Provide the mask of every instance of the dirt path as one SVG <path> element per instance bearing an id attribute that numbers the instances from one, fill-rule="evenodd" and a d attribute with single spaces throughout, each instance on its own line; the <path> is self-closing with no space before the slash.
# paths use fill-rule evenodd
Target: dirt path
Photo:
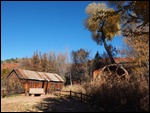
<path id="1" fill-rule="evenodd" d="M 78 100 L 74 99 L 70 99 L 69 97 L 65 96 L 59 96 L 49 95 L 46 95 L 42 96 L 38 96 L 34 97 L 30 96 L 22 96 L 6 97 L 1 99 L 1 111 L 4 112 L 37 112 L 74 112 L 87 112 L 94 111 L 96 112 L 101 111 L 98 108 L 92 107 L 87 103 L 83 103 Z"/>
<path id="2" fill-rule="evenodd" d="M 20 96 L 16 96 L 1 98 L 1 111 L 4 112 L 12 112 L 12 111 L 16 112 L 14 111 L 18 112 L 30 110 L 34 111 L 35 110 L 34 105 L 40 102 L 45 98 L 50 97 L 55 97 L 51 95 L 40 96 L 36 96 L 34 97 L 30 96 L 18 95 Z"/>

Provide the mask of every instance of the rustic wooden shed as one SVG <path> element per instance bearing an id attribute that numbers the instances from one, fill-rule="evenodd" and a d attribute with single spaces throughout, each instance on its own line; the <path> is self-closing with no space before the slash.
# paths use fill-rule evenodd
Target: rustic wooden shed
<path id="1" fill-rule="evenodd" d="M 24 90 L 25 94 L 28 95 L 30 90 L 33 89 L 43 89 L 44 93 L 44 94 L 56 92 L 54 91 L 59 90 L 61 91 L 62 87 L 63 87 L 64 81 L 58 74 L 53 73 L 39 72 L 27 70 L 21 69 L 13 69 L 8 75 L 6 78 L 8 81 L 9 86 L 12 86 L 15 90 L 15 86 L 17 88 L 18 86 Z"/>

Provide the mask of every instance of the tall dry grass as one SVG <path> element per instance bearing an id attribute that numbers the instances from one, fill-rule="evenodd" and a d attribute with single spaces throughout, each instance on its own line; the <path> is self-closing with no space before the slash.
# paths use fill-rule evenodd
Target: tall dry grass
<path id="1" fill-rule="evenodd" d="M 80 92 L 85 93 L 85 90 L 83 86 L 81 85 L 75 84 L 77 85 L 68 85 L 63 87 L 62 90 L 63 91 L 71 91 L 69 90 L 76 92 Z"/>
<path id="2" fill-rule="evenodd" d="M 149 111 L 149 78 L 137 76 L 130 76 L 129 78 L 124 80 L 113 77 L 104 78 L 95 82 L 87 83 L 83 85 L 83 86 L 85 90 L 86 94 L 93 95 L 95 102 L 100 106 L 105 109 L 105 111 L 144 111 Z"/>

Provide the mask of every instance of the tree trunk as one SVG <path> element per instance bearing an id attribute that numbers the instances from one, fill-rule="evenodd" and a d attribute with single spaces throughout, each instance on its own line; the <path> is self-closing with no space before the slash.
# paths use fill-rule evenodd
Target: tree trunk
<path id="1" fill-rule="evenodd" d="M 104 45 L 105 49 L 106 49 L 107 53 L 108 54 L 112 64 L 115 63 L 115 62 L 111 53 L 109 49 L 108 50 L 108 46 L 105 40 L 103 41 Z"/>
<path id="2" fill-rule="evenodd" d="M 112 55 L 111 51 L 109 49 L 105 39 L 106 39 L 104 34 L 102 30 L 101 32 L 102 34 L 102 38 L 104 45 L 106 51 L 112 64 L 116 63 L 115 62 Z"/>
<path id="3" fill-rule="evenodd" d="M 72 87 L 72 82 L 71 71 L 70 73 L 70 83 Z"/>
<path id="4" fill-rule="evenodd" d="M 102 38 L 102 40 L 104 44 L 105 49 L 107 53 L 112 64 L 116 63 L 115 62 L 112 55 L 111 51 L 109 49 L 105 39 L 106 39 L 105 35 L 103 31 L 104 22 L 103 22 L 100 30 L 98 31 L 101 32 Z"/>

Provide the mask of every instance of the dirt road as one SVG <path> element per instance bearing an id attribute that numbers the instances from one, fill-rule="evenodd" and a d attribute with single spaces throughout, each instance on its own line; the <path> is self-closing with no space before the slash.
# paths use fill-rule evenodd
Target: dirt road
<path id="1" fill-rule="evenodd" d="M 29 96 L 19 95 L 17 96 L 13 96 L 9 97 L 1 98 L 1 111 L 4 112 L 14 112 L 12 111 L 16 112 L 27 111 L 29 110 L 34 111 L 36 110 L 34 106 L 34 105 L 39 103 L 42 102 L 43 99 L 49 97 L 53 97 L 51 98 L 55 97 L 51 95 L 47 96 L 49 95 L 41 96 L 34 96 L 36 97 Z"/>

